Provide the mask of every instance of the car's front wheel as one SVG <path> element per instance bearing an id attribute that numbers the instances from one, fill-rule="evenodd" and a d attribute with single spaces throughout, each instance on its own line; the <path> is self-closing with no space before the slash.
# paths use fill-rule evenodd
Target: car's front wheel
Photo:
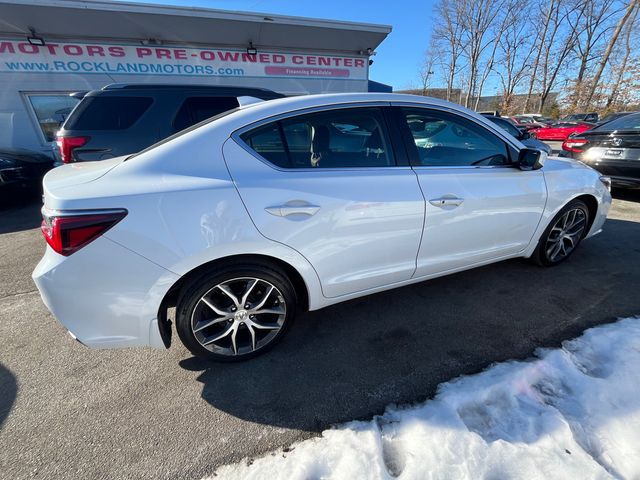
<path id="1" fill-rule="evenodd" d="M 296 313 L 296 292 L 286 275 L 276 268 L 264 265 L 250 266 L 230 266 L 216 269 L 191 281 L 183 288 L 176 307 L 176 329 L 181 340 L 193 354 L 203 358 L 221 361 L 237 361 L 247 359 L 265 351 L 281 339 L 292 323 Z"/>
<path id="2" fill-rule="evenodd" d="M 580 200 L 573 200 L 560 211 L 553 219 L 541 237 L 537 247 L 532 256 L 532 260 L 543 266 L 554 266 L 564 261 L 573 253 L 587 233 L 587 229 L 589 224 L 589 210 L 586 204 Z"/>

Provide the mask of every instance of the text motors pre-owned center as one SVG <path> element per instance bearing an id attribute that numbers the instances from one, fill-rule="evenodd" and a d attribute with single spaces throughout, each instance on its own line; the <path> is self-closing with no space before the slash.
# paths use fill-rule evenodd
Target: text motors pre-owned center
<path id="1" fill-rule="evenodd" d="M 120 2 L 63 0 L 0 0 L 0 148 L 27 149 L 51 154 L 57 128 L 79 100 L 69 94 L 97 89 L 112 83 L 197 84 L 244 86 L 265 88 L 289 95 L 359 91 L 369 90 L 369 67 L 371 55 L 392 29 L 388 26 L 262 14 Z"/>

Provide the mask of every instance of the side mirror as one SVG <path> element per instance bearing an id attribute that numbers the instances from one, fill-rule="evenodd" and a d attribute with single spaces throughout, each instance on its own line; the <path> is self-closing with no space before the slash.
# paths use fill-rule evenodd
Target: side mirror
<path id="1" fill-rule="evenodd" d="M 531 136 L 529 132 L 527 131 L 522 131 L 520 135 L 519 140 L 525 140 L 531 138 Z"/>
<path id="2" fill-rule="evenodd" d="M 527 171 L 536 170 L 542 168 L 547 157 L 546 153 L 540 150 L 528 148 L 520 149 L 517 165 L 520 170 Z"/>

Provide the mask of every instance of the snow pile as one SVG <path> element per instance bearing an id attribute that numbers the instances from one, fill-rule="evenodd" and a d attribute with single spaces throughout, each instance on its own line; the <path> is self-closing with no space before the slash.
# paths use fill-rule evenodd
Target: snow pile
<path id="1" fill-rule="evenodd" d="M 220 468 L 214 478 L 263 479 L 365 479 L 418 478 L 460 479 L 467 478 L 504 479 L 511 478 L 534 479 L 640 478 L 640 316 L 587 330 L 581 337 L 564 343 L 561 349 L 539 351 L 531 361 L 499 363 L 482 373 L 442 384 L 435 398 L 421 405 L 404 408 L 389 408 L 385 414 L 368 422 L 354 422 L 323 432 L 322 437 L 295 444 L 289 453 L 281 452 L 255 460 L 250 466 L 245 462 Z"/>

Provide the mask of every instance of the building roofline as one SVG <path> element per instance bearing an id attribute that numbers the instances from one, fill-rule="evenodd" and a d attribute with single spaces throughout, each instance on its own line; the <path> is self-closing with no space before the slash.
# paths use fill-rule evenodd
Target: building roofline
<path id="1" fill-rule="evenodd" d="M 188 17 L 234 20 L 262 23 L 270 23 L 277 22 L 292 25 L 322 27 L 334 29 L 352 29 L 389 34 L 393 27 L 389 25 L 368 23 L 273 14 L 261 12 L 248 12 L 200 7 L 188 7 L 151 3 L 127 2 L 123 1 L 85 0 L 0 0 L 0 5 L 25 5 L 75 9 L 81 8 L 88 10 L 112 12 L 144 13 Z"/>

